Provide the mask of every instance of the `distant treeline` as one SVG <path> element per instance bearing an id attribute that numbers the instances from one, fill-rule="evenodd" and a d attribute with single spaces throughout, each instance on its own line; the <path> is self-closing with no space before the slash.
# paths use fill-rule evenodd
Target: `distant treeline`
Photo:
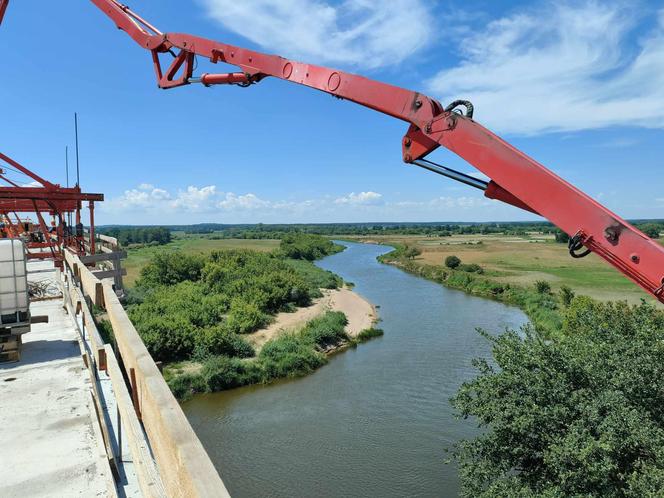
<path id="1" fill-rule="evenodd" d="M 98 230 L 104 234 L 116 238 L 121 246 L 127 246 L 131 244 L 140 244 L 161 245 L 169 243 L 172 239 L 172 234 L 171 229 L 164 227 L 135 227 L 131 228 L 117 227 L 107 227 Z"/>
<path id="2" fill-rule="evenodd" d="M 525 233 L 531 231 L 541 231 L 554 233 L 555 228 L 552 224 L 544 222 L 508 222 L 506 223 L 350 223 L 328 224 L 276 224 L 230 225 L 204 224 L 194 226 L 174 227 L 190 234 L 209 234 L 226 238 L 282 238 L 284 234 L 295 233 L 307 233 L 321 235 L 361 235 L 365 236 L 378 235 L 417 235 L 446 236 L 457 234 Z"/>
<path id="3" fill-rule="evenodd" d="M 550 222 L 505 222 L 463 223 L 459 222 L 441 223 L 436 222 L 426 223 L 386 223 L 346 223 L 324 224 L 224 224 L 208 223 L 192 225 L 175 225 L 164 227 L 133 227 L 127 226 L 103 227 L 100 231 L 109 235 L 117 236 L 122 244 L 122 236 L 113 234 L 125 234 L 129 243 L 151 243 L 140 238 L 142 232 L 155 230 L 161 233 L 171 230 L 193 235 L 204 235 L 212 239 L 240 238 L 245 239 L 283 239 L 290 234 L 301 233 L 329 236 L 367 236 L 390 235 L 414 235 L 436 237 L 442 237 L 465 234 L 484 234 L 525 235 L 530 232 L 559 235 L 560 242 L 566 242 L 566 237 Z M 631 220 L 632 223 L 652 238 L 658 238 L 660 233 L 664 232 L 664 220 Z M 165 235 L 160 235 L 156 240 L 164 240 Z"/>

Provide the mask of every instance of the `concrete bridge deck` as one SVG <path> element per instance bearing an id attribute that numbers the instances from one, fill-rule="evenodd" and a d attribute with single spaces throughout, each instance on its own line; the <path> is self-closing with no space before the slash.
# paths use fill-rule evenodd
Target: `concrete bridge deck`
<path id="1" fill-rule="evenodd" d="M 48 323 L 33 324 L 30 332 L 23 335 L 23 346 L 20 361 L 15 363 L 0 363 L 0 433 L 1 437 L 0 464 L 0 497 L 89 497 L 116 496 L 114 483 L 106 455 L 91 393 L 91 380 L 82 358 L 75 323 L 63 308 L 63 302 L 61 298 L 31 303 L 31 315 L 48 315 Z M 56 274 L 52 262 L 31 262 L 28 266 L 29 276 L 31 280 L 56 279 Z"/>
<path id="2" fill-rule="evenodd" d="M 65 273 L 56 272 L 52 261 L 28 262 L 28 280 L 50 282 L 60 297 L 32 302 L 30 308 L 33 316 L 48 315 L 48 323 L 33 323 L 31 331 L 23 335 L 23 346 L 19 363 L 0 363 L 0 497 L 116 497 L 120 498 L 182 496 L 218 498 L 229 496 L 224 484 L 125 311 L 111 282 L 94 273 L 73 253 L 64 251 Z M 112 330 L 113 344 L 106 344 L 98 331 L 92 309 L 104 309 Z"/>

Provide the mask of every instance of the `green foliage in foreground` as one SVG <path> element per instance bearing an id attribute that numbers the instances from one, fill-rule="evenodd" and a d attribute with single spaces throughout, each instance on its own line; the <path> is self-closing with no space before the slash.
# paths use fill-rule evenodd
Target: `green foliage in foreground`
<path id="1" fill-rule="evenodd" d="M 299 233 L 292 233 L 281 236 L 280 251 L 285 257 L 294 259 L 311 261 L 342 251 L 343 247 L 335 244 L 330 240 L 318 235 Z"/>
<path id="2" fill-rule="evenodd" d="M 449 287 L 461 290 L 470 294 L 490 298 L 520 307 L 528 316 L 535 327 L 549 337 L 555 337 L 560 331 L 562 324 L 561 310 L 564 306 L 563 302 L 556 296 L 550 293 L 539 293 L 534 287 L 528 288 L 512 284 L 495 282 L 481 275 L 483 271 L 480 266 L 480 271 L 465 271 L 469 265 L 460 265 L 455 269 L 439 266 L 429 265 L 411 261 L 404 257 L 401 248 L 397 247 L 394 251 L 380 256 L 379 261 L 387 263 L 394 263 L 406 271 L 442 284 Z"/>
<path id="3" fill-rule="evenodd" d="M 256 358 L 246 360 L 224 356 L 211 356 L 204 360 L 202 368 L 199 373 L 166 374 L 166 378 L 177 399 L 186 399 L 197 392 L 214 392 L 257 383 L 266 383 L 279 378 L 296 377 L 308 374 L 326 363 L 327 359 L 325 352 L 353 342 L 344 330 L 347 323 L 346 316 L 340 312 L 329 312 L 308 322 L 301 330 L 282 335 L 267 342 Z"/>
<path id="4" fill-rule="evenodd" d="M 240 336 L 266 326 L 273 314 L 281 310 L 309 304 L 312 298 L 320 295 L 319 286 L 334 288 L 342 284 L 341 279 L 316 267 L 308 261 L 290 261 L 277 254 L 269 254 L 246 250 L 213 251 L 210 255 L 188 255 L 178 252 L 158 254 L 143 270 L 135 288 L 128 296 L 128 313 L 152 356 L 157 361 L 173 362 L 217 355 L 239 358 L 254 356 L 254 349 Z"/>
<path id="5" fill-rule="evenodd" d="M 525 335 L 509 332 L 497 337 L 484 336 L 492 342 L 495 365 L 485 360 L 475 360 L 480 376 L 463 384 L 452 402 L 462 417 L 475 417 L 484 431 L 474 439 L 461 443 L 456 449 L 464 497 L 556 497 L 579 496 L 628 497 L 661 496 L 664 488 L 664 393 L 664 313 L 647 304 L 631 307 L 624 303 L 599 303 L 585 297 L 576 297 L 565 311 L 561 333 L 555 341 L 544 340 L 536 331 L 525 329 Z"/>

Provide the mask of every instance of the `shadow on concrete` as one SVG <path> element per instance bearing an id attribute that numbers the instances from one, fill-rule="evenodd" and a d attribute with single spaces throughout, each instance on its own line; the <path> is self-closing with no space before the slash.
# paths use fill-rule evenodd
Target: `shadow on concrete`
<path id="1" fill-rule="evenodd" d="M 81 355 L 79 346 L 77 340 L 38 340 L 27 342 L 23 344 L 21 352 L 21 358 L 19 362 L 0 363 L 0 370 L 8 370 L 19 367 L 44 363 L 76 357 Z"/>

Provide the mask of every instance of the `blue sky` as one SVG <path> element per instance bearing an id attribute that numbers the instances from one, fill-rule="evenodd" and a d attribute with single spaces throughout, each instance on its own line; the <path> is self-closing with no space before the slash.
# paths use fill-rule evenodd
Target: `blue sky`
<path id="1" fill-rule="evenodd" d="M 484 198 L 478 192 L 402 163 L 400 145 L 405 123 L 299 86 L 268 79 L 250 88 L 190 86 L 167 91 L 156 89 L 149 53 L 138 47 L 89 2 L 12 1 L 0 31 L 3 75 L 0 79 L 2 151 L 51 180 L 64 183 L 64 148 L 73 148 L 73 111 L 78 111 L 83 189 L 104 192 L 107 199 L 97 212 L 99 223 L 298 222 L 418 221 L 476 221 L 532 219 L 532 215 Z M 292 58 L 336 67 L 423 92 L 446 102 L 459 97 L 474 101 L 477 120 L 627 219 L 664 217 L 664 6 L 659 2 L 525 2 L 393 0 L 389 2 L 301 0 L 134 0 L 131 7 L 164 31 L 187 32 Z M 440 149 L 431 159 L 466 172 L 474 171 L 453 154 Z M 201 61 L 200 72 L 214 69 Z"/>

